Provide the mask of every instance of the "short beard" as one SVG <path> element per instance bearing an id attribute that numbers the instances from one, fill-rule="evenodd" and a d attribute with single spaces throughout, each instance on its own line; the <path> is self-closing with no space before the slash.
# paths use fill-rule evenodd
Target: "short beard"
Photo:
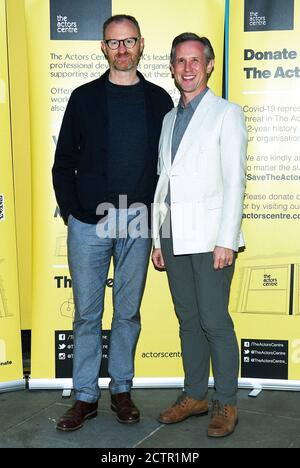
<path id="1" fill-rule="evenodd" d="M 126 57 L 128 60 L 127 65 L 120 65 L 120 62 L 118 61 L 118 57 L 115 58 L 110 65 L 112 65 L 113 66 L 115 70 L 122 71 L 127 71 L 132 70 L 132 69 L 137 67 L 140 60 L 140 56 L 135 55 L 133 56 L 129 54 L 127 54 Z"/>

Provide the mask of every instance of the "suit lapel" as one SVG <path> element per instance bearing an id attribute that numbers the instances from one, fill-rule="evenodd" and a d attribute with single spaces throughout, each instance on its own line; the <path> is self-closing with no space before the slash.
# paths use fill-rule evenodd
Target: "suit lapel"
<path id="1" fill-rule="evenodd" d="M 167 116 L 164 125 L 163 151 L 163 162 L 167 173 L 169 173 L 171 168 L 171 154 L 172 138 L 174 126 L 176 119 L 177 111 L 177 107 L 173 109 L 172 109 L 168 115 Z"/>
<path id="2" fill-rule="evenodd" d="M 188 151 L 191 141 L 198 137 L 199 133 L 200 133 L 202 124 L 208 112 L 212 110 L 212 106 L 217 100 L 217 99 L 213 92 L 209 89 L 199 104 L 184 134 L 179 146 L 173 162 L 173 167 L 176 166 Z M 172 127 L 172 133 L 173 131 L 175 120 Z M 170 145 L 170 155 L 171 153 L 171 143 Z M 172 142 L 172 135 L 170 140 Z"/>

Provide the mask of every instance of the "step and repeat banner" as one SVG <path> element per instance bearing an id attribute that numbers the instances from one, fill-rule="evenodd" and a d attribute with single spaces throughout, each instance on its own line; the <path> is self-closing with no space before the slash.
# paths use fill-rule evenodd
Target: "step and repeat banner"
<path id="1" fill-rule="evenodd" d="M 6 0 L 7 37 L 9 72 L 11 134 L 12 141 L 14 186 L 17 242 L 18 260 L 18 271 L 21 329 L 22 331 L 31 329 L 31 306 L 32 262 L 32 224 L 31 213 L 32 209 L 31 170 L 29 102 L 28 89 L 28 74 L 24 4 L 21 0 Z"/>
<path id="2" fill-rule="evenodd" d="M 244 210 L 243 228 L 246 239 L 246 250 L 239 255 L 231 297 L 231 309 L 241 345 L 241 377 L 247 379 L 273 379 L 278 386 L 300 387 L 300 245 L 299 241 L 300 227 L 300 0 L 230 0 L 229 27 L 229 99 L 238 103 L 243 107 L 249 135 L 247 162 L 247 183 Z"/>
<path id="3" fill-rule="evenodd" d="M 0 0 L 0 120 L 0 136 L 1 146 L 0 169 L 0 391 L 24 386 L 22 362 L 20 327 L 17 258 L 13 178 L 13 166 L 11 144 L 10 109 L 9 94 L 7 41 L 6 20 L 6 6 L 4 0 Z"/>
<path id="4" fill-rule="evenodd" d="M 225 2 L 221 0 L 190 0 L 188 9 L 183 9 L 180 2 L 154 0 L 150 1 L 128 0 L 125 8 L 122 0 L 49 0 L 25 0 L 25 7 L 29 65 L 31 128 L 33 203 L 33 271 L 32 368 L 30 388 L 71 385 L 72 368 L 73 350 L 72 322 L 74 311 L 72 284 L 67 264 L 66 230 L 57 207 L 52 187 L 51 170 L 59 131 L 64 111 L 72 90 L 82 84 L 97 78 L 108 68 L 100 47 L 102 36 L 102 24 L 111 14 L 124 13 L 131 14 L 138 19 L 146 43 L 140 70 L 146 78 L 164 87 L 177 103 L 178 95 L 169 70 L 169 54 L 173 38 L 185 30 L 190 30 L 209 37 L 214 45 L 216 56 L 216 68 L 209 84 L 218 95 L 222 93 Z M 135 385 L 151 385 L 178 382 L 183 376 L 178 328 L 170 297 L 165 274 L 156 272 L 150 264 L 147 285 L 142 306 L 142 330 L 136 355 L 136 374 Z M 103 359 L 100 385 L 107 385 L 107 359 L 113 306 L 111 296 L 113 281 L 113 269 L 108 277 L 103 325 Z"/>
<path id="5" fill-rule="evenodd" d="M 180 3 L 172 0 L 144 2 L 128 0 L 125 13 L 134 15 L 139 20 L 146 45 L 139 69 L 146 78 L 164 87 L 177 104 L 179 96 L 169 72 L 169 54 L 172 40 L 179 33 L 189 30 L 209 37 L 216 52 L 216 67 L 209 84 L 216 94 L 222 95 L 225 10 L 228 35 L 226 56 L 228 98 L 243 107 L 249 134 L 247 161 L 247 185 L 244 206 L 243 230 L 246 238 L 246 250 L 239 254 L 232 288 L 230 305 L 241 349 L 241 364 L 240 385 L 295 389 L 300 388 L 300 210 L 300 0 L 190 0 L 188 9 L 183 9 Z M 22 9 L 16 10 L 18 1 L 10 0 L 8 21 L 5 10 L 7 2 L 0 0 L 0 104 L 1 120 L 0 199 L 0 386 L 22 385 L 22 369 L 14 192 L 24 208 L 30 185 L 22 200 L 22 179 L 20 141 L 16 146 L 17 112 L 17 80 L 11 82 L 11 116 L 9 103 L 7 59 L 17 63 L 14 46 L 6 43 L 17 37 L 13 31 L 15 15 L 24 16 L 18 23 L 19 34 L 26 34 L 31 129 L 33 241 L 32 344 L 30 388 L 71 387 L 73 348 L 72 322 L 74 314 L 72 283 L 67 264 L 66 229 L 60 216 L 52 187 L 51 171 L 61 121 L 70 95 L 73 89 L 100 76 L 108 68 L 100 47 L 103 21 L 112 14 L 124 13 L 124 2 L 117 0 L 21 0 Z M 136 354 L 136 386 L 177 385 L 183 382 L 178 324 L 174 314 L 165 273 L 158 273 L 150 264 L 147 284 L 142 307 L 142 330 Z M 103 333 L 103 358 L 100 385 L 108 384 L 107 361 L 113 307 L 112 302 L 113 268 L 107 281 Z M 24 246 L 31 235 L 27 227 L 18 237 L 25 242 L 18 253 L 18 262 L 26 258 L 28 277 L 24 264 L 19 278 L 21 287 L 30 287 L 31 266 Z M 26 294 L 22 291 L 21 303 L 29 305 L 31 291 Z M 24 178 L 28 179 L 28 157 L 24 166 Z M 12 152 L 15 166 L 13 183 Z M 19 227 L 24 224 L 19 216 Z"/>

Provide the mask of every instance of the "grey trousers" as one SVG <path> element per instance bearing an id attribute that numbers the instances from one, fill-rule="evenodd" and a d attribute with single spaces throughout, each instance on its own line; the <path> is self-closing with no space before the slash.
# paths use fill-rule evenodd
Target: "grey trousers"
<path id="1" fill-rule="evenodd" d="M 200 254 L 182 255 L 174 256 L 173 251 L 172 235 L 170 239 L 161 238 L 161 244 L 162 252 L 166 266 L 167 274 L 175 310 L 179 323 L 180 335 L 185 376 L 184 387 L 187 395 L 196 399 L 205 399 L 207 395 L 211 359 L 214 378 L 215 390 L 212 400 L 218 400 L 223 404 L 236 405 L 237 398 L 239 363 L 239 350 L 232 320 L 228 311 L 229 295 L 234 266 L 226 267 L 221 270 L 213 270 L 213 252 Z"/>

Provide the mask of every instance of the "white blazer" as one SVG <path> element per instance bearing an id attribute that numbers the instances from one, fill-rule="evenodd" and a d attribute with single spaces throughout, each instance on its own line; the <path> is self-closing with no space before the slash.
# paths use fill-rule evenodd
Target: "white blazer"
<path id="1" fill-rule="evenodd" d="M 153 229 L 154 247 L 160 247 L 159 232 L 168 211 L 165 200 L 170 182 L 171 206 L 171 218 L 173 238 L 174 254 L 193 254 L 213 251 L 216 246 L 225 247 L 237 251 L 239 247 L 244 245 L 243 237 L 240 231 L 245 187 L 245 176 L 247 137 L 244 115 L 241 107 L 214 95 L 209 89 L 198 106 L 186 130 L 172 164 L 171 159 L 171 146 L 173 130 L 177 112 L 177 108 L 170 111 L 164 118 L 159 146 L 158 174 L 160 175 L 155 194 L 153 210 Z"/>

